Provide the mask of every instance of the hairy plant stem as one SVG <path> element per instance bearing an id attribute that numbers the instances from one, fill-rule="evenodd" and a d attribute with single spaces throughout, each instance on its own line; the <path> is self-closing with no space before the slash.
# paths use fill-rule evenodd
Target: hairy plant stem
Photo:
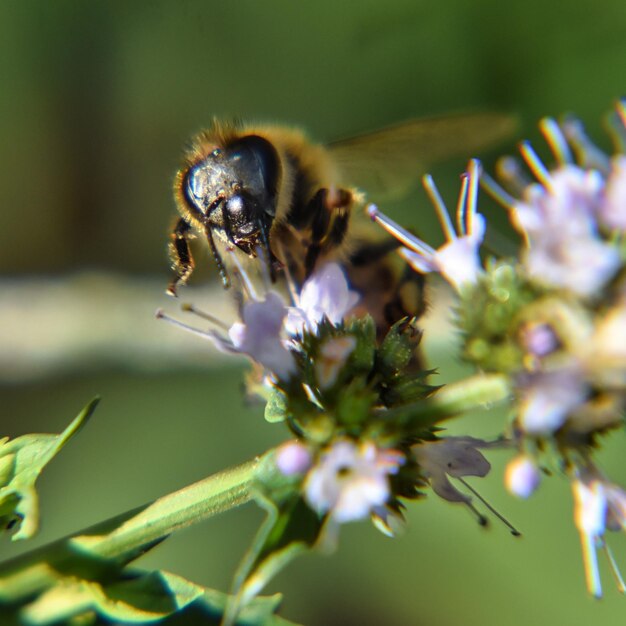
<path id="1" fill-rule="evenodd" d="M 0 565 L 0 602 L 14 603 L 54 586 L 62 572 L 71 572 L 77 563 L 87 578 L 99 578 L 102 571 L 108 568 L 121 566 L 133 560 L 167 537 L 172 532 L 246 503 L 252 498 L 250 486 L 258 460 L 254 459 L 236 467 L 223 471 L 145 505 L 110 519 L 95 526 L 27 553 Z"/>

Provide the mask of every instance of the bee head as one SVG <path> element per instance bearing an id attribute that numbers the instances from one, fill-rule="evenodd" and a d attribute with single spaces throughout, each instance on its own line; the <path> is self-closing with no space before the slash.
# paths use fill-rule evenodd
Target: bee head
<path id="1" fill-rule="evenodd" d="M 192 214 L 219 236 L 250 254 L 254 254 L 254 249 L 260 242 L 267 249 L 267 236 L 276 211 L 276 198 L 280 172 L 279 158 L 276 150 L 270 142 L 260 136 L 250 135 L 238 138 L 224 146 L 215 148 L 207 156 L 190 167 L 183 181 L 183 192 Z"/>

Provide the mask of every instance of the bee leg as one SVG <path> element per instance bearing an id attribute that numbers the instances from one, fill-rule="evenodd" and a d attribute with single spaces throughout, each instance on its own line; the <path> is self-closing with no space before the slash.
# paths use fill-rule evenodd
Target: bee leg
<path id="1" fill-rule="evenodd" d="M 185 219 L 181 218 L 177 221 L 173 230 L 170 235 L 170 242 L 168 246 L 172 267 L 175 272 L 175 276 L 171 281 L 166 291 L 169 295 L 176 296 L 178 285 L 185 284 L 194 270 L 195 264 L 189 245 L 189 239 L 193 237 L 190 224 Z"/>
<path id="2" fill-rule="evenodd" d="M 315 195 L 307 207 L 307 212 L 310 217 L 311 237 L 311 243 L 307 251 L 305 262 L 305 272 L 307 277 L 311 274 L 320 255 L 324 251 L 338 247 L 343 241 L 347 233 L 350 215 L 350 206 L 352 202 L 352 194 L 344 189 L 336 190 L 320 189 Z"/>
<path id="3" fill-rule="evenodd" d="M 210 226 L 206 225 L 205 228 L 205 235 L 207 239 L 211 253 L 216 263 L 222 282 L 224 288 L 226 289 L 230 288 L 231 283 L 227 273 L 225 265 L 221 256 L 219 253 L 215 244 Z"/>

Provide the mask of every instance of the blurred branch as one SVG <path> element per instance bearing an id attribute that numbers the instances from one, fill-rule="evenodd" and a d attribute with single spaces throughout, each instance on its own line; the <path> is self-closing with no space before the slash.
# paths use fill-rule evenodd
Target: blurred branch
<path id="1" fill-rule="evenodd" d="M 157 371 L 183 367 L 187 368 L 204 367 L 223 357 L 212 345 L 156 319 L 154 313 L 159 307 L 197 327 L 205 328 L 207 323 L 180 311 L 180 303 L 192 300 L 196 306 L 229 323 L 235 320 L 235 311 L 227 294 L 221 287 L 183 288 L 179 301 L 165 295 L 166 282 L 162 278 L 144 277 L 133 278 L 103 273 L 89 272 L 58 278 L 0 279 L 0 382 L 18 382 L 85 369 L 122 368 Z"/>

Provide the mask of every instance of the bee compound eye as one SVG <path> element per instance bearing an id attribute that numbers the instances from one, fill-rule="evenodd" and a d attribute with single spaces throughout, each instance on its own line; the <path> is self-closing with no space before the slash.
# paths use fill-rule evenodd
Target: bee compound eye
<path id="1" fill-rule="evenodd" d="M 200 209 L 204 210 L 207 191 L 208 180 L 206 171 L 203 168 L 195 167 L 189 170 L 187 177 L 187 188 L 188 196 L 193 203 Z"/>

